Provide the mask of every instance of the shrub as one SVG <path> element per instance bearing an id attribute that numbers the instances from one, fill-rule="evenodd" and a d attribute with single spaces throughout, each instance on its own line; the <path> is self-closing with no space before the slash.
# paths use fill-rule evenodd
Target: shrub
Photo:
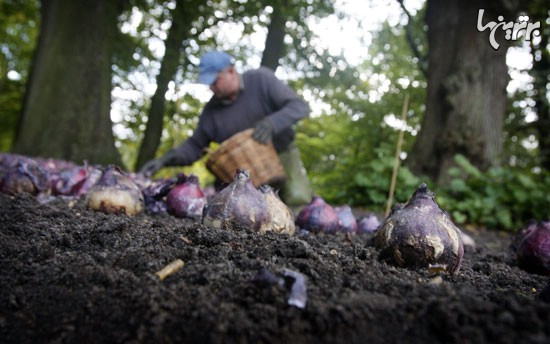
<path id="1" fill-rule="evenodd" d="M 481 172 L 463 156 L 457 155 L 455 160 L 458 166 L 448 170 L 453 181 L 440 189 L 437 198 L 439 205 L 450 214 L 454 222 L 458 224 L 475 224 L 508 231 L 515 231 L 523 227 L 530 220 L 542 220 L 549 217 L 550 207 L 550 174 L 543 173 L 528 172 L 510 167 L 491 168 L 485 172 Z"/>

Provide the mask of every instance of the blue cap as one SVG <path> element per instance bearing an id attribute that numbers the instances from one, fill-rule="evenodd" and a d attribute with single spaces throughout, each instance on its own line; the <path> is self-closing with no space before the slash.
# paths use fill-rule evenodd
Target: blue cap
<path id="1" fill-rule="evenodd" d="M 200 61 L 199 68 L 198 83 L 209 85 L 215 82 L 219 73 L 227 67 L 233 64 L 233 60 L 231 56 L 224 52 L 218 51 L 213 51 L 207 53 L 203 55 Z"/>

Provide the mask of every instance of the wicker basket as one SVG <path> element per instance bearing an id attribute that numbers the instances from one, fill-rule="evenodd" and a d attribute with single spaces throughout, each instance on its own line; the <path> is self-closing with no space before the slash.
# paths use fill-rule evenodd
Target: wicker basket
<path id="1" fill-rule="evenodd" d="M 255 187 L 265 184 L 279 182 L 285 180 L 285 173 L 272 143 L 266 145 L 256 142 L 252 137 L 253 129 L 248 129 L 234 135 L 222 143 L 216 151 L 210 153 L 210 156 L 206 163 L 207 169 L 222 181 L 229 183 L 233 180 L 237 169 L 247 169 L 250 173 L 251 178 Z"/>

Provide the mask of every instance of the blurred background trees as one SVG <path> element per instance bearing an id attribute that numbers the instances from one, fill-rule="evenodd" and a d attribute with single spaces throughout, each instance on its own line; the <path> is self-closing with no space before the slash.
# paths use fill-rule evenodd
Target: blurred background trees
<path id="1" fill-rule="evenodd" d="M 484 169 L 501 164 L 503 141 L 503 124 L 507 101 L 505 90 L 510 78 L 507 72 L 506 55 L 508 47 L 514 42 L 505 40 L 503 29 L 496 33 L 501 46 L 497 51 L 487 43 L 487 35 L 477 32 L 478 8 L 484 8 L 485 20 L 503 15 L 509 20 L 515 20 L 517 6 L 505 6 L 498 1 L 463 1 L 457 0 L 444 2 L 428 0 L 425 21 L 427 28 L 428 55 L 427 62 L 427 90 L 426 109 L 419 134 L 411 151 L 409 165 L 416 174 L 426 175 L 442 185 L 449 180 L 448 169 L 456 165 L 454 158 L 456 154 L 464 154 L 474 165 Z"/>
<path id="2" fill-rule="evenodd" d="M 26 90 L 16 130 L 12 151 L 32 156 L 48 156 L 76 161 L 87 160 L 91 163 L 120 164 L 119 154 L 115 147 L 110 117 L 111 97 L 111 60 L 116 42 L 117 26 L 117 17 L 123 9 L 124 1 L 99 2 L 93 1 L 64 2 L 59 0 L 41 1 L 40 33 L 26 86 Z"/>
<path id="3" fill-rule="evenodd" d="M 5 33 L 0 42 L 0 150 L 102 164 L 116 163 L 131 171 L 190 136 L 209 92 L 194 84 L 200 54 L 211 49 L 224 49 L 235 56 L 239 70 L 265 65 L 272 68 L 312 105 L 312 116 L 297 124 L 297 141 L 316 192 L 331 203 L 358 206 L 381 212 L 386 203 L 399 130 L 405 130 L 395 200 L 403 203 L 421 181 L 428 181 L 442 206 L 460 223 L 477 223 L 510 229 L 531 217 L 550 217 L 549 136 L 549 13 L 546 1 L 507 2 L 511 7 L 496 6 L 493 2 L 452 2 L 388 0 L 382 4 L 363 2 L 359 13 L 344 12 L 346 2 L 322 0 L 220 1 L 186 0 L 123 0 L 104 3 L 78 1 L 67 4 L 54 0 L 0 1 L 0 25 Z M 496 52 L 488 45 L 489 32 L 476 31 L 477 10 L 485 7 L 485 22 L 503 14 L 507 20 L 516 20 L 522 12 L 541 24 L 541 36 L 529 42 L 499 40 L 504 45 Z M 314 29 L 323 21 L 334 24 L 329 30 L 347 40 L 344 24 L 354 25 L 360 41 L 341 51 L 326 44 L 328 34 Z M 396 15 L 372 28 L 365 25 L 373 19 L 374 6 L 393 8 Z M 182 170 L 196 174 L 207 184 L 212 178 L 200 162 Z M 406 93 L 411 97 L 405 122 L 400 121 L 400 113 Z M 527 63 L 517 66 L 508 60 L 512 54 L 523 56 Z M 169 177 L 182 169 L 166 169 L 161 174 Z M 350 59 L 350 51 L 356 50 L 356 58 Z"/>

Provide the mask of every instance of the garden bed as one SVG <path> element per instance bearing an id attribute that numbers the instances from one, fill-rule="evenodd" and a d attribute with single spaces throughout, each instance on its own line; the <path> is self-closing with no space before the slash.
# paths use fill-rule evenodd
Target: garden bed
<path id="1" fill-rule="evenodd" d="M 259 235 L 237 228 L 230 230 L 213 230 L 193 221 L 178 219 L 169 215 L 107 215 L 86 209 L 82 201 L 70 202 L 60 199 L 43 205 L 30 195 L 9 196 L 0 194 L 0 338 L 5 343 L 70 342 L 103 343 L 108 342 L 205 342 L 218 343 L 253 342 L 274 343 L 285 342 L 408 343 L 431 342 L 460 343 L 546 343 L 550 342 L 550 297 L 542 292 L 549 284 L 549 277 L 525 272 L 516 266 L 514 252 L 509 248 L 513 237 L 496 231 L 468 229 L 468 233 L 476 240 L 476 248 L 467 246 L 461 270 L 455 275 L 398 268 L 379 261 L 377 252 L 366 235 L 338 235 L 300 234 L 293 236 L 271 234 Z M 306 276 L 307 302 L 304 308 L 288 305 L 294 280 L 283 275 L 290 270 Z M 184 266 L 162 280 L 154 273 L 177 259 L 184 261 Z M 258 283 L 257 276 L 263 268 L 285 283 Z"/>

